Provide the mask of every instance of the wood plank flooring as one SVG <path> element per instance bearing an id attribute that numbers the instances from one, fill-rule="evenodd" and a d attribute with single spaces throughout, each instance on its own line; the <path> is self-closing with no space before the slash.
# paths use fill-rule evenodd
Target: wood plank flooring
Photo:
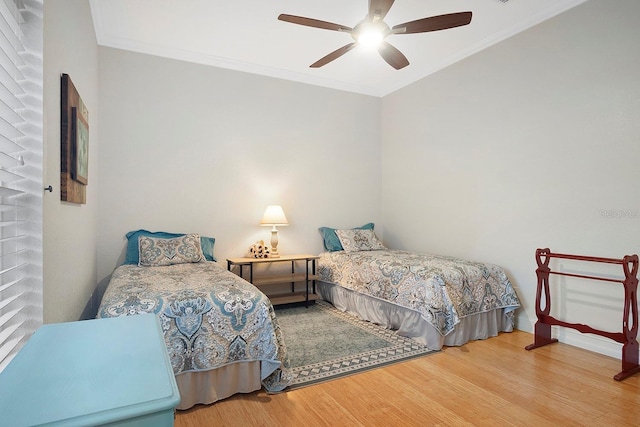
<path id="1" fill-rule="evenodd" d="M 475 341 L 460 347 L 449 347 L 438 353 L 349 377 L 272 396 L 262 391 L 232 397 L 208 406 L 200 405 L 186 411 L 177 411 L 175 427 L 217 426 L 513 426 L 640 426 L 640 374 L 619 382 L 612 379 L 622 368 L 619 360 L 560 343 L 528 351 L 523 348 L 533 342 L 533 335 L 518 331 L 481 341 Z"/>

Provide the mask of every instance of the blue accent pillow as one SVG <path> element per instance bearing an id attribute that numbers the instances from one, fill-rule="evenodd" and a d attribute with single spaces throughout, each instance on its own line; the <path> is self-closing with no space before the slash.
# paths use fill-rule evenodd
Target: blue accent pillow
<path id="1" fill-rule="evenodd" d="M 201 246 L 204 255 L 207 261 L 217 261 L 213 254 L 214 250 L 215 238 L 209 237 L 200 236 Z"/>
<path id="2" fill-rule="evenodd" d="M 336 229 L 327 227 L 320 227 L 319 230 L 322 235 L 323 239 L 324 248 L 328 251 L 339 251 L 344 250 L 336 233 L 335 232 Z M 356 227 L 353 229 L 367 229 L 374 230 L 374 223 L 369 223 L 360 227 Z"/>
<path id="3" fill-rule="evenodd" d="M 144 236 L 156 238 L 167 238 L 165 239 L 180 237 L 185 235 L 185 233 L 181 233 L 153 232 L 141 229 L 142 230 L 132 231 L 126 234 L 126 238 L 128 239 L 125 259 L 124 264 L 129 264 L 138 265 L 139 261 L 139 252 L 138 239 L 140 236 Z M 217 261 L 213 254 L 214 250 L 215 238 L 200 236 L 200 240 L 203 253 L 205 257 L 208 261 Z"/>

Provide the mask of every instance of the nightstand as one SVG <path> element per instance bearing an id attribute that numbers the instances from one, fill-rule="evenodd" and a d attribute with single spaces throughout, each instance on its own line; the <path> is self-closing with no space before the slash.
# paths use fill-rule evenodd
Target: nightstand
<path id="1" fill-rule="evenodd" d="M 233 271 L 235 265 L 237 274 L 262 290 L 271 300 L 272 305 L 276 305 L 303 302 L 307 305 L 319 298 L 315 292 L 316 281 L 318 277 L 316 273 L 316 261 L 320 256 L 304 254 L 283 256 L 277 258 L 227 258 L 228 270 Z M 265 288 L 284 284 L 290 284 L 290 291 L 286 292 L 268 293 Z M 265 271 L 279 263 L 289 263 L 287 272 L 279 271 L 275 272 Z M 304 287 L 303 291 L 296 290 L 295 283 L 301 283 Z M 248 267 L 248 278 L 245 274 L 244 267 Z"/>

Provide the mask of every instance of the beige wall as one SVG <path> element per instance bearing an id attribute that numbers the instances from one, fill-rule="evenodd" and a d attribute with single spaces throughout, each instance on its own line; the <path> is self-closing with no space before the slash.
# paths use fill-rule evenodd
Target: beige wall
<path id="1" fill-rule="evenodd" d="M 535 248 L 549 247 L 556 252 L 611 257 L 640 252 L 640 193 L 635 188 L 640 179 L 638 160 L 640 156 L 640 80 L 637 75 L 640 68 L 640 28 L 635 19 L 640 13 L 640 3 L 634 0 L 615 1 L 592 0 L 384 98 L 382 141 L 382 200 L 385 241 L 393 247 L 460 256 L 504 265 L 517 288 L 525 306 L 520 312 L 518 328 L 530 331 L 535 320 Z M 561 318 L 614 331 L 622 330 L 622 287 L 605 283 L 561 281 L 553 296 L 553 312 Z M 619 346 L 611 341 L 565 329 L 559 332 L 562 340 L 620 357 Z M 583 270 L 587 268 L 564 262 L 555 267 L 567 270 Z"/>
<path id="2" fill-rule="evenodd" d="M 96 224 L 98 205 L 98 178 L 97 155 L 100 137 L 98 123 L 97 47 L 88 0 L 45 0 L 44 8 L 44 186 L 52 185 L 54 191 L 45 193 L 43 200 L 43 228 L 44 322 L 48 323 L 77 320 L 81 315 L 95 288 L 97 280 L 96 237 Z M 86 205 L 78 205 L 60 201 L 60 77 L 62 73 L 68 73 L 89 111 L 90 117 L 89 181 Z"/>
<path id="3" fill-rule="evenodd" d="M 282 204 L 290 224 L 279 231 L 279 253 L 319 253 L 322 249 L 318 226 L 350 227 L 380 221 L 380 98 L 362 95 L 108 48 L 99 48 L 101 133 L 100 151 L 100 199 L 98 242 L 99 280 L 105 279 L 124 258 L 125 233 L 141 228 L 174 232 L 195 232 L 216 238 L 215 254 L 225 266 L 225 258 L 243 256 L 256 240 L 270 240 L 269 228 L 258 226 L 266 205 Z"/>

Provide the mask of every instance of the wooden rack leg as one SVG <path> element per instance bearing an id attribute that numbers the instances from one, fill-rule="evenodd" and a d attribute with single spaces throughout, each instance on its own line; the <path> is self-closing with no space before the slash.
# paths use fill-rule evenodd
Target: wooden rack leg
<path id="1" fill-rule="evenodd" d="M 538 320 L 535 325 L 535 330 L 534 343 L 525 347 L 526 350 L 530 350 L 559 341 L 556 339 L 552 338 L 551 325 L 543 322 L 550 312 L 551 304 L 549 285 L 549 274 L 550 270 L 548 266 L 549 262 L 549 257 L 545 255 L 551 251 L 547 248 L 545 249 L 538 249 L 536 252 L 536 260 L 538 267 L 536 271 L 537 279 L 536 302 L 536 313 Z M 542 307 L 542 300 L 544 296 L 545 304 L 544 310 Z"/>
<path id="2" fill-rule="evenodd" d="M 623 345 L 622 354 L 622 371 L 615 375 L 614 380 L 621 381 L 639 372 L 640 372 L 639 357 L 639 346 L 637 341 L 633 342 L 629 342 Z"/>
<path id="3" fill-rule="evenodd" d="M 551 325 L 543 323 L 539 321 L 535 323 L 535 330 L 534 343 L 526 346 L 525 349 L 530 350 L 547 345 L 553 343 L 558 342 L 558 339 L 552 338 L 551 335 Z"/>
<path id="4" fill-rule="evenodd" d="M 625 276 L 624 286 L 625 290 L 625 298 L 623 320 L 623 332 L 625 339 L 622 350 L 622 371 L 614 376 L 614 380 L 621 381 L 636 373 L 640 372 L 639 357 L 639 345 L 637 340 L 638 328 L 638 308 L 637 293 L 638 281 L 637 276 L 639 265 L 638 256 L 625 256 L 623 260 L 623 269 Z"/>

